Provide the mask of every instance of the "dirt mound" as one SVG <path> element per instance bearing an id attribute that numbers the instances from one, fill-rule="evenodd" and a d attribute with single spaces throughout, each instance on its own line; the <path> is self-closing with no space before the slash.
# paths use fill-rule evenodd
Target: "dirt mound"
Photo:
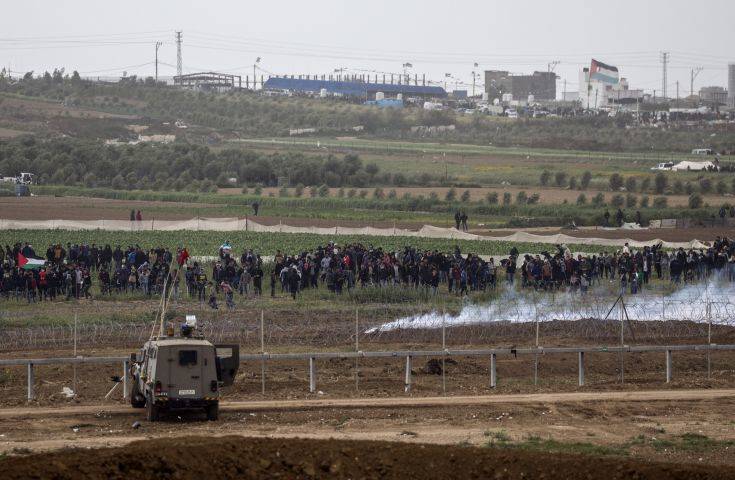
<path id="1" fill-rule="evenodd" d="M 272 478 L 496 478 L 580 479 L 597 478 L 615 479 L 630 478 L 644 479 L 653 478 L 682 479 L 731 478 L 731 471 L 723 467 L 646 463 L 626 459 L 544 454 L 517 450 L 379 442 L 288 439 L 254 439 L 239 437 L 185 437 L 136 442 L 126 447 L 96 450 L 71 450 L 42 455 L 5 458 L 0 464 L 4 480 L 32 478 L 75 479 L 115 479 Z"/>

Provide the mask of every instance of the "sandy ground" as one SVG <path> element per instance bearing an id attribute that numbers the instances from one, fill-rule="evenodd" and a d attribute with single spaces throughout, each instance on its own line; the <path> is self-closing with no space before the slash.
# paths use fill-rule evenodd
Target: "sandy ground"
<path id="1" fill-rule="evenodd" d="M 502 434 L 510 442 L 521 442 L 531 437 L 606 446 L 618 446 L 638 438 L 638 444 L 630 454 L 650 459 L 682 462 L 735 465 L 735 458 L 726 445 L 703 452 L 651 449 L 649 444 L 655 440 L 674 439 L 686 434 L 696 434 L 717 441 L 728 441 L 735 438 L 732 416 L 735 411 L 735 390 L 694 391 L 654 391 L 571 394 L 510 395 L 469 397 L 370 399 L 333 399 L 321 400 L 232 402 L 223 404 L 220 422 L 205 422 L 200 415 L 172 414 L 159 423 L 146 423 L 143 411 L 124 406 L 96 405 L 47 409 L 20 408 L 0 410 L 0 452 L 47 451 L 67 448 L 121 446 L 137 440 L 188 435 L 220 436 L 233 435 L 252 437 L 393 441 L 450 445 L 462 444 L 483 445 Z M 142 421 L 139 429 L 131 426 L 137 421 Z"/>

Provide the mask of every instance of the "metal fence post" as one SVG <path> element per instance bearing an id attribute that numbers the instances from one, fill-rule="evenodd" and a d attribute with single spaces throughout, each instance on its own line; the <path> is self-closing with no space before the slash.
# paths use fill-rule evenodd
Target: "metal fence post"
<path id="1" fill-rule="evenodd" d="M 672 351 L 670 350 L 666 350 L 666 383 L 670 383 L 672 379 L 673 370 L 672 359 Z"/>
<path id="2" fill-rule="evenodd" d="M 585 367 L 584 352 L 580 351 L 578 354 L 578 384 L 580 387 L 585 385 Z"/>
<path id="3" fill-rule="evenodd" d="M 496 388 L 497 384 L 496 363 L 496 355 L 497 354 L 493 353 L 490 356 L 490 388 Z"/>
<path id="4" fill-rule="evenodd" d="M 315 393 L 316 389 L 316 365 L 314 357 L 309 357 L 309 389 L 310 393 Z"/>
<path id="5" fill-rule="evenodd" d="M 122 381 L 123 387 L 123 400 L 126 400 L 128 397 L 128 380 L 127 376 L 128 368 L 128 362 L 126 359 L 123 363 Z"/>
<path id="6" fill-rule="evenodd" d="M 412 375 L 411 371 L 412 367 L 412 357 L 407 355 L 406 360 L 405 381 L 404 385 L 405 393 L 410 393 L 412 384 Z"/>
<path id="7" fill-rule="evenodd" d="M 33 400 L 34 396 L 34 367 L 32 363 L 28 363 L 27 368 L 27 399 L 29 402 Z"/>

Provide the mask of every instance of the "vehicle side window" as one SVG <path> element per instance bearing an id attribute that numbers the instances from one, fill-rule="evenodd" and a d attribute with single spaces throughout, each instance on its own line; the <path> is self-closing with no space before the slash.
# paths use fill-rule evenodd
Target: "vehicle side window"
<path id="1" fill-rule="evenodd" d="M 179 353 L 179 364 L 182 366 L 192 366 L 197 364 L 197 350 L 180 350 Z"/>

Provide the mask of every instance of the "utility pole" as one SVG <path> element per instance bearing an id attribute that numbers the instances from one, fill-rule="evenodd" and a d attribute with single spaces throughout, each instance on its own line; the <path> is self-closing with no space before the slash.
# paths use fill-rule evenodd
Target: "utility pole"
<path id="1" fill-rule="evenodd" d="M 691 70 L 690 85 L 690 96 L 694 96 L 694 82 L 697 77 L 701 72 L 703 69 L 703 67 L 696 67 Z"/>
<path id="2" fill-rule="evenodd" d="M 661 59 L 663 68 L 662 85 L 662 98 L 667 99 L 667 82 L 668 66 L 670 54 L 669 52 L 661 52 Z"/>
<path id="3" fill-rule="evenodd" d="M 677 107 L 679 106 L 679 82 L 677 79 L 676 86 L 676 91 Z"/>
<path id="4" fill-rule="evenodd" d="M 177 76 L 182 77 L 182 31 L 176 31 L 177 55 Z"/>
<path id="5" fill-rule="evenodd" d="M 157 41 L 155 45 L 155 79 L 156 85 L 158 82 L 158 52 L 159 48 L 163 43 L 159 41 Z"/>

